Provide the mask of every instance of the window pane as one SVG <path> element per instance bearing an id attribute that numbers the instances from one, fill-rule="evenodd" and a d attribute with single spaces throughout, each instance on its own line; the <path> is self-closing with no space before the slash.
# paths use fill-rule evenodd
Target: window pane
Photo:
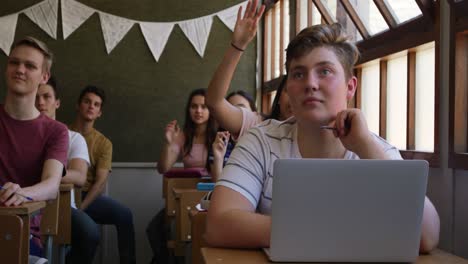
<path id="1" fill-rule="evenodd" d="M 315 5 L 316 4 L 313 4 L 312 0 L 308 0 L 312 2 L 311 3 L 310 5 L 312 9 L 312 25 L 318 25 L 322 23 L 322 19 L 321 15 L 319 11 Z"/>
<path id="2" fill-rule="evenodd" d="M 414 18 L 418 16 L 422 15 L 422 13 L 417 4 L 414 0 L 384 0 L 389 8 L 391 8 L 396 16 L 395 20 L 396 19 L 398 23 L 401 23 Z"/>
<path id="3" fill-rule="evenodd" d="M 364 114 L 366 118 L 369 129 L 375 134 L 379 135 L 380 104 L 379 103 L 380 93 L 380 89 L 379 85 L 380 81 L 379 61 L 374 61 L 367 64 L 362 68 L 361 79 L 361 99 L 361 109 Z"/>
<path id="4" fill-rule="evenodd" d="M 271 114 L 271 108 L 272 110 L 274 100 L 276 95 L 277 91 L 273 91 L 269 93 L 270 103 L 269 101 L 270 106 L 269 110 L 270 109 L 269 113 L 270 112 Z"/>
<path id="5" fill-rule="evenodd" d="M 280 7 L 280 2 L 277 2 L 274 7 L 274 22 L 273 22 L 275 26 L 274 41 L 274 48 L 275 46 L 274 55 L 274 72 L 272 78 L 275 78 L 280 76 L 280 28 L 280 14 L 281 16 Z"/>
<path id="6" fill-rule="evenodd" d="M 297 4 L 299 8 L 298 12 L 300 13 L 299 18 L 299 28 L 298 32 L 307 27 L 308 15 L 308 14 L 307 10 L 308 6 L 307 2 L 312 0 L 297 0 Z"/>
<path id="7" fill-rule="evenodd" d="M 265 65 L 264 69 L 265 73 L 265 80 L 263 81 L 268 81 L 272 79 L 271 76 L 271 66 L 272 62 L 271 55 L 271 50 L 272 46 L 271 35 L 272 26 L 271 19 L 271 11 L 270 11 L 266 13 L 265 22 L 265 44 L 265 56 L 264 61 L 265 59 Z"/>
<path id="8" fill-rule="evenodd" d="M 397 58 L 387 61 L 387 136 L 387 140 L 399 149 L 406 149 L 407 113 L 407 56 Z"/>
<path id="9" fill-rule="evenodd" d="M 283 20 L 284 21 L 283 28 L 284 26 L 283 46 L 283 50 L 280 51 L 283 52 L 283 57 L 285 61 L 286 55 L 286 49 L 289 42 L 290 29 L 290 25 L 289 6 L 289 1 L 283 0 L 281 1 L 284 1 L 284 7 L 285 9 L 283 13 L 285 16 Z M 286 70 L 285 68 L 284 61 L 283 64 L 279 66 L 282 70 L 283 74 L 286 74 Z"/>
<path id="10" fill-rule="evenodd" d="M 362 37 L 352 21 L 347 14 L 344 8 L 341 3 L 342 2 L 337 2 L 337 0 L 321 0 L 325 7 L 329 10 L 330 14 L 334 20 L 342 25 L 345 29 L 351 41 L 356 42 L 362 40 Z"/>
<path id="11" fill-rule="evenodd" d="M 416 99 L 415 110 L 415 144 L 416 150 L 434 152 L 434 116 L 435 94 L 435 79 L 434 75 L 435 69 L 435 51 L 433 47 L 416 53 L 416 88 L 415 95 Z"/>
<path id="12" fill-rule="evenodd" d="M 351 2 L 359 17 L 364 24 L 371 35 L 384 31 L 389 29 L 387 24 L 379 11 L 372 0 L 355 0 Z"/>

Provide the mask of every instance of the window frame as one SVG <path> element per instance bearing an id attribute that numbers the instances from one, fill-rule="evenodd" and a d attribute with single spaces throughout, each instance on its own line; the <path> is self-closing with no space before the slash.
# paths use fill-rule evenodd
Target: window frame
<path id="1" fill-rule="evenodd" d="M 468 0 L 456 2 L 452 0 L 449 0 L 450 8 L 450 34 L 449 55 L 450 64 L 449 67 L 449 91 L 450 95 L 449 100 L 449 168 L 468 170 L 468 78 L 465 73 L 468 71 L 468 51 L 466 50 L 468 46 Z M 466 94 L 465 98 L 456 97 L 459 93 Z M 460 152 L 458 148 L 464 148 L 464 152 Z M 456 111 L 461 109 L 466 111 Z"/>

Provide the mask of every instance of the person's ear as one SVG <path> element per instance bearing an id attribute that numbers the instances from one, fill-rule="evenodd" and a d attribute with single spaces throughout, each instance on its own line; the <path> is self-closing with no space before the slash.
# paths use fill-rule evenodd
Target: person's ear
<path id="1" fill-rule="evenodd" d="M 61 103 L 60 99 L 57 99 L 55 103 L 56 103 L 56 106 L 55 106 L 57 110 L 59 108 Z"/>
<path id="2" fill-rule="evenodd" d="M 351 100 L 355 94 L 357 86 L 357 82 L 358 82 L 357 78 L 354 76 L 353 76 L 348 80 L 347 85 L 347 92 L 346 97 L 347 101 Z"/>
<path id="3" fill-rule="evenodd" d="M 48 81 L 50 77 L 50 73 L 46 71 L 44 71 L 42 75 L 42 79 L 40 83 L 41 84 L 47 84 Z"/>

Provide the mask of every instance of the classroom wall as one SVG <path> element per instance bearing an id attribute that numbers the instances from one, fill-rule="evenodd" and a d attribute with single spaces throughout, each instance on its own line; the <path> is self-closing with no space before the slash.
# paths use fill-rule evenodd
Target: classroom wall
<path id="1" fill-rule="evenodd" d="M 154 60 L 138 25 L 134 25 L 122 40 L 108 56 L 106 51 L 98 14 L 95 13 L 64 41 L 62 35 L 62 28 L 59 14 L 58 39 L 54 40 L 23 14 L 19 14 L 15 39 L 30 35 L 42 40 L 52 49 L 56 57 L 52 71 L 56 75 L 61 87 L 62 105 L 57 114 L 58 120 L 67 123 L 73 122 L 75 115 L 75 106 L 79 91 L 88 84 L 94 84 L 106 90 L 108 99 L 105 106 L 103 116 L 96 122 L 96 127 L 113 142 L 114 152 L 114 162 L 153 162 L 158 158 L 163 137 L 163 129 L 170 120 L 177 119 L 182 126 L 184 122 L 184 108 L 189 92 L 196 88 L 206 87 L 231 40 L 232 32 L 215 16 L 206 49 L 204 59 L 200 57 L 179 27 L 175 26 L 158 63 Z M 241 0 L 168 0 L 103 0 L 99 1 L 87 0 L 78 1 L 95 9 L 119 16 L 140 21 L 163 22 L 186 20 L 212 14 L 241 2 Z M 256 42 L 255 39 L 245 52 L 234 77 L 232 84 L 233 89 L 245 89 L 255 96 L 256 78 Z M 20 11 L 43 0 L 25 0 L 21 1 L 3 1 L 0 7 L 0 17 Z M 0 50 L 0 88 L 5 86 L 4 74 L 7 56 Z M 1 88 L 0 93 L 0 103 L 4 101 L 5 89 Z"/>
<path id="2" fill-rule="evenodd" d="M 156 170 L 155 163 L 114 163 L 112 173 L 107 186 L 107 191 L 108 195 L 116 199 L 124 204 L 132 210 L 134 222 L 135 230 L 136 249 L 137 263 L 150 263 L 152 256 L 152 252 L 146 234 L 146 227 L 155 214 L 164 208 L 164 201 L 162 198 L 162 176 Z M 117 234 L 114 226 L 105 226 L 103 229 L 102 244 L 96 257 L 95 264 L 119 263 L 117 240 Z"/>

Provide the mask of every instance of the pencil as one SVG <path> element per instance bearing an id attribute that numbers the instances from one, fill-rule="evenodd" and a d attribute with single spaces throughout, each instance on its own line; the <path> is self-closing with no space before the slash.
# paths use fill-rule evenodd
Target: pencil
<path id="1" fill-rule="evenodd" d="M 320 126 L 320 129 L 337 130 L 337 128 L 329 126 Z"/>

